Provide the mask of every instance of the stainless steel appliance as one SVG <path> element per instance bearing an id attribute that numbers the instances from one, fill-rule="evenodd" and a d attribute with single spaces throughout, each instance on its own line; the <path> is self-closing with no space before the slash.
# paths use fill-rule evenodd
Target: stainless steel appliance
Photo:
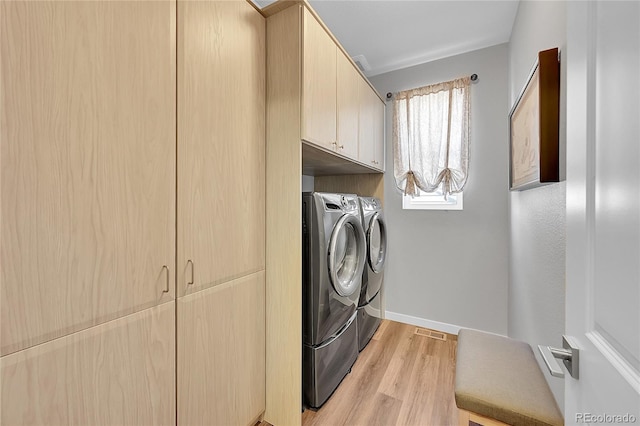
<path id="1" fill-rule="evenodd" d="M 362 225 L 357 195 L 320 193 L 303 193 L 303 275 L 302 279 L 303 309 L 303 403 L 309 407 L 318 408 L 326 401 L 350 370 L 358 355 L 356 315 L 365 260 L 366 239 Z"/>
<path id="2" fill-rule="evenodd" d="M 366 265 L 363 272 L 363 277 L 357 315 L 358 337 L 358 344 L 360 352 L 364 349 L 380 324 L 382 316 L 380 300 L 384 274 L 384 267 L 387 249 L 386 226 L 383 215 L 382 204 L 379 199 L 371 197 L 359 197 L 363 226 L 365 230 L 367 243 L 366 252 Z"/>

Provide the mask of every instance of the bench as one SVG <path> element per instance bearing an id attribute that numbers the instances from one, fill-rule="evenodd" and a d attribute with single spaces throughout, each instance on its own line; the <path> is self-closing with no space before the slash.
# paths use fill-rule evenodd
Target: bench
<path id="1" fill-rule="evenodd" d="M 563 417 L 540 369 L 530 346 L 526 343 L 505 337 L 472 330 L 463 329 L 459 332 L 456 364 L 455 399 L 459 412 L 459 425 L 466 426 L 474 423 L 486 426 L 511 425 L 545 425 L 560 426 L 564 424 Z"/>

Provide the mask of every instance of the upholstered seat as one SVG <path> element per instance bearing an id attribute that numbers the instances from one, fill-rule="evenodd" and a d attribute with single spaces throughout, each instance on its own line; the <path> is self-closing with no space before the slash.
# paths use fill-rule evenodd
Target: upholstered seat
<path id="1" fill-rule="evenodd" d="M 459 332 L 456 367 L 455 400 L 459 409 L 510 425 L 563 425 L 564 421 L 561 413 L 534 356 L 532 349 L 527 343 L 496 335 L 465 329 Z M 461 412 L 461 424 L 467 424 L 470 418 L 468 413 Z M 471 417 L 472 422 L 478 423 L 477 418 Z M 481 424 L 490 424 L 490 420 Z"/>

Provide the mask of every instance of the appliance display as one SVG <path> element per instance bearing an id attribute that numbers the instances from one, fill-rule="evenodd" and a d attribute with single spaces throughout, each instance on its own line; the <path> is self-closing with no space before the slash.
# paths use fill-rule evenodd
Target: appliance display
<path id="1" fill-rule="evenodd" d="M 381 291 L 383 283 L 384 267 L 387 249 L 386 226 L 383 215 L 382 204 L 377 198 L 369 197 L 359 197 L 363 226 L 365 230 L 367 243 L 366 250 L 366 265 L 364 269 L 357 314 L 358 342 L 359 352 L 364 349 L 377 329 L 381 322 L 382 315 L 381 308 Z"/>
<path id="2" fill-rule="evenodd" d="M 356 316 L 366 255 L 366 239 L 362 225 L 359 203 L 357 195 L 320 193 L 303 193 L 302 199 L 303 253 L 303 274 L 302 279 L 303 313 L 303 404 L 309 407 L 318 408 L 327 400 L 350 370 L 358 355 L 358 346 Z"/>

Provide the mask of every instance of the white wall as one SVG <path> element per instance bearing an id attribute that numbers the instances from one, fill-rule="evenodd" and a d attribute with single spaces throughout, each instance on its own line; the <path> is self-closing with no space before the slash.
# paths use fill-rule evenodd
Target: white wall
<path id="1" fill-rule="evenodd" d="M 464 191 L 464 211 L 436 211 L 402 210 L 401 193 L 396 190 L 393 175 L 392 137 L 391 133 L 392 103 L 387 101 L 387 135 L 385 187 L 385 216 L 387 221 L 389 254 L 385 270 L 385 303 L 389 318 L 418 322 L 428 325 L 423 320 L 479 329 L 502 334 L 507 334 L 508 243 L 507 185 L 508 181 L 508 126 L 507 45 L 504 44 L 372 77 L 371 81 L 381 94 L 418 87 L 477 73 L 480 80 L 471 87 L 471 145 L 469 179 Z"/>
<path id="2" fill-rule="evenodd" d="M 564 380 L 551 377 L 537 351 L 537 344 L 543 344 L 561 347 L 561 337 L 564 332 L 565 308 L 565 208 L 566 190 L 565 181 L 547 186 L 525 191 L 510 193 L 510 276 L 508 333 L 510 337 L 526 341 L 535 349 L 535 353 L 561 409 L 564 404 Z M 560 1 L 521 1 L 512 32 L 509 48 L 509 68 L 510 106 L 515 101 L 524 84 L 539 51 L 555 47 L 565 51 L 566 29 L 566 4 Z M 561 124 L 560 145 L 566 147 L 565 117 L 566 73 L 562 66 L 561 79 Z"/>

